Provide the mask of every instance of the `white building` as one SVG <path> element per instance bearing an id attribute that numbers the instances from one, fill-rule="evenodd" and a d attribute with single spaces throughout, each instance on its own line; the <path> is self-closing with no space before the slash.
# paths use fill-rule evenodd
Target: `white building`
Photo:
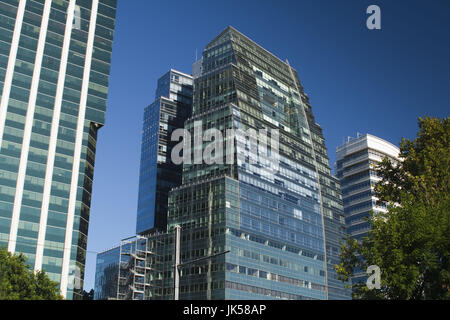
<path id="1" fill-rule="evenodd" d="M 387 141 L 372 135 L 368 134 L 361 136 L 358 133 L 358 138 L 350 138 L 342 145 L 336 148 L 337 155 L 336 159 L 335 170 L 337 176 L 340 181 L 341 185 L 342 194 L 347 233 L 350 237 L 360 241 L 366 235 L 370 228 L 370 225 L 367 219 L 372 212 L 386 212 L 386 207 L 377 204 L 377 199 L 374 195 L 374 188 L 377 182 L 382 179 L 376 175 L 375 166 L 382 161 L 384 157 L 388 157 L 392 161 L 397 161 L 400 152 L 399 148 Z M 360 270 L 356 270 L 356 275 L 352 278 L 352 282 L 365 281 L 366 275 Z"/>
<path id="2" fill-rule="evenodd" d="M 347 142 L 340 146 L 336 150 L 337 154 L 335 167 L 335 171 L 338 178 L 340 180 L 346 220 L 347 233 L 353 238 L 360 240 L 367 232 L 370 226 L 366 219 L 370 214 L 371 211 L 385 211 L 385 208 L 376 204 L 377 199 L 374 195 L 374 186 L 380 179 L 375 172 L 375 166 L 386 156 L 392 160 L 398 160 L 399 148 L 387 141 L 372 135 L 368 134 L 355 138 L 349 138 Z"/>

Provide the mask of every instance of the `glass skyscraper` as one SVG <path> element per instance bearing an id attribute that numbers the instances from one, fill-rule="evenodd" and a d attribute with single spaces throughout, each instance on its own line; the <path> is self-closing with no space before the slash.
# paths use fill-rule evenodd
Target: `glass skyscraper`
<path id="1" fill-rule="evenodd" d="M 104 125 L 117 0 L 0 0 L 0 234 L 0 245 L 5 246 L 12 252 L 24 252 L 28 258 L 27 262 L 36 270 L 45 269 L 51 279 L 59 282 L 62 295 L 69 299 L 81 298 L 83 284 L 94 165 L 98 129 Z"/>
<path id="2" fill-rule="evenodd" d="M 171 151 L 176 142 L 171 142 L 171 134 L 175 129 L 183 128 L 185 120 L 192 114 L 192 100 L 193 80 L 191 76 L 172 69 L 161 77 L 158 81 L 154 102 L 145 108 L 142 133 L 139 187 L 136 234 L 143 234 L 156 231 L 165 231 L 167 224 L 167 212 L 168 194 L 170 189 L 181 184 L 181 178 L 182 166 L 173 164 L 171 160 Z"/>
<path id="3" fill-rule="evenodd" d="M 119 268 L 120 246 L 113 248 L 97 254 L 96 263 L 95 283 L 94 288 L 94 300 L 102 300 L 115 299 L 117 296 L 118 274 Z"/>
<path id="4" fill-rule="evenodd" d="M 137 236 L 123 240 L 120 246 L 114 248 L 98 254 L 97 259 L 95 282 L 95 299 L 99 300 L 121 298 L 139 299 L 144 296 L 140 289 L 143 277 L 135 270 L 132 276 L 125 272 L 125 276 L 119 278 L 119 261 L 126 265 L 127 270 L 138 265 L 134 262 L 140 258 L 132 254 L 147 242 L 147 237 L 156 233 L 160 235 L 154 239 L 166 238 L 167 214 L 168 192 L 174 187 L 181 185 L 182 166 L 171 162 L 171 151 L 175 143 L 171 141 L 172 132 L 177 129 L 183 128 L 185 120 L 192 114 L 193 77 L 172 68 L 158 80 L 155 96 L 155 101 L 144 109 L 144 115 L 142 133 L 141 159 L 137 217 L 136 232 Z M 128 292 L 128 283 L 125 279 L 132 282 L 136 292 Z M 149 245 L 158 242 L 148 240 Z M 117 289 L 124 293 L 118 294 Z M 166 247 L 162 246 L 162 250 L 166 250 Z M 125 283 L 118 287 L 118 283 Z M 152 269 L 156 268 L 153 263 Z"/>
<path id="5" fill-rule="evenodd" d="M 348 236 L 360 242 L 370 229 L 370 224 L 367 220 L 370 216 L 371 212 L 386 212 L 386 207 L 378 203 L 373 190 L 376 184 L 381 178 L 376 175 L 375 166 L 382 161 L 383 157 L 388 157 L 394 164 L 397 160 L 400 152 L 399 148 L 385 140 L 369 134 L 365 134 L 356 138 L 350 138 L 342 145 L 336 148 L 337 155 L 335 171 L 341 183 L 344 208 Z M 356 275 L 352 281 L 364 281 L 368 277 L 361 270 L 357 270 Z"/>
<path id="6" fill-rule="evenodd" d="M 196 72 L 200 73 L 194 82 L 193 115 L 185 122 L 185 128 L 195 137 L 196 123 L 201 122 L 202 132 L 212 128 L 220 130 L 225 138 L 227 129 L 268 129 L 279 129 L 279 154 L 270 150 L 263 159 L 265 165 L 253 164 L 251 159 L 259 155 L 238 142 L 239 138 L 231 137 L 236 148 L 225 151 L 236 160 L 231 164 L 184 163 L 181 186 L 174 189 L 169 195 L 168 231 L 177 225 L 181 226 L 181 261 L 187 261 L 226 251 L 230 252 L 181 269 L 180 299 L 350 299 L 350 293 L 338 279 L 333 266 L 338 263 L 340 247 L 345 236 L 345 225 L 339 182 L 331 174 L 321 126 L 315 122 L 309 100 L 293 68 L 233 28 L 228 27 L 205 47 L 200 65 L 195 65 Z M 173 288 L 167 287 L 158 292 L 161 298 L 172 299 Z M 207 143 L 202 140 L 194 142 L 193 153 L 204 151 Z M 172 265 L 173 250 L 167 250 L 168 256 L 160 259 Z M 279 170 L 269 170 L 277 161 Z M 171 276 L 170 269 L 166 268 L 165 274 Z"/>
<path id="7" fill-rule="evenodd" d="M 194 64 L 193 114 L 184 122 L 182 184 L 169 191 L 168 202 L 167 232 L 142 234 L 121 242 L 117 299 L 174 299 L 174 264 L 178 264 L 176 257 L 175 229 L 181 226 L 179 299 L 350 299 L 351 293 L 338 278 L 333 266 L 339 263 L 340 246 L 345 238 L 345 223 L 339 181 L 331 174 L 321 128 L 314 120 L 309 101 L 293 68 L 230 26 L 205 47 L 201 59 Z M 253 135 L 248 129 L 267 129 L 272 139 L 278 129 L 279 139 L 278 148 L 272 144 L 266 152 L 248 145 Z M 226 152 L 213 151 L 208 161 L 204 156 L 213 143 L 220 143 L 219 139 L 200 135 L 214 129 L 225 137 Z M 238 129 L 251 133 L 246 137 L 226 134 Z M 154 157 L 160 155 L 153 146 Z M 155 125 L 159 126 L 158 117 L 154 117 Z M 199 153 L 202 161 L 194 160 Z"/>

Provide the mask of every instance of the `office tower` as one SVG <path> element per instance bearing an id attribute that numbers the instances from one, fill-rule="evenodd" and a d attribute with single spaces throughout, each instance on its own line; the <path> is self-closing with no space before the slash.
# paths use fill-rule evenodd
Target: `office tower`
<path id="1" fill-rule="evenodd" d="M 398 157 L 400 152 L 399 148 L 385 140 L 369 134 L 365 134 L 356 138 L 350 138 L 342 145 L 336 148 L 337 155 L 335 169 L 337 176 L 341 183 L 343 203 L 347 228 L 347 232 L 351 237 L 360 241 L 367 233 L 370 228 L 369 222 L 365 219 L 369 217 L 372 210 L 376 212 L 386 212 L 386 208 L 376 203 L 377 199 L 374 195 L 373 189 L 376 183 L 380 180 L 375 171 L 375 166 L 379 163 L 386 157 L 394 163 L 398 161 Z"/>
<path id="2" fill-rule="evenodd" d="M 140 174 L 137 217 L 136 234 L 143 234 L 156 231 L 165 231 L 167 223 L 167 212 L 168 194 L 170 189 L 181 184 L 181 178 L 182 166 L 173 164 L 170 157 L 172 148 L 177 143 L 171 141 L 172 132 L 176 129 L 183 128 L 185 120 L 191 115 L 192 107 L 192 93 L 193 81 L 191 76 L 172 69 L 158 80 L 155 101 L 144 109 L 144 115 L 142 136 Z"/>
<path id="3" fill-rule="evenodd" d="M 82 293 L 95 154 L 98 129 L 104 125 L 116 8 L 116 0 L 0 0 L 0 227 L 0 245 L 5 246 L 12 252 L 23 252 L 28 258 L 27 262 L 36 270 L 45 270 L 52 280 L 59 282 L 62 295 L 69 299 L 80 299 Z"/>
<path id="4" fill-rule="evenodd" d="M 181 178 L 182 166 L 173 164 L 170 157 L 172 148 L 176 142 L 171 141 L 172 131 L 184 127 L 184 122 L 192 113 L 192 100 L 193 80 L 191 76 L 176 70 L 172 69 L 158 79 L 155 97 L 155 101 L 144 109 L 144 118 L 143 122 L 141 159 L 136 236 L 122 240 L 121 245 L 114 248 L 98 254 L 97 259 L 95 283 L 95 300 L 117 299 L 119 263 L 119 259 L 127 265 L 127 270 L 136 265 L 135 261 L 140 259 L 133 254 L 142 247 L 142 242 L 157 234 L 164 237 L 167 223 L 167 199 L 170 189 L 181 184 Z M 138 272 L 134 272 L 131 278 L 135 288 L 139 288 L 140 277 Z M 141 296 L 139 290 L 132 295 L 135 300 Z M 127 294 L 119 295 L 121 299 L 128 298 Z M 126 274 L 125 278 L 130 275 Z"/>
<path id="5" fill-rule="evenodd" d="M 338 279 L 333 267 L 339 260 L 338 254 L 345 235 L 343 210 L 338 180 L 331 175 L 321 127 L 315 122 L 308 96 L 303 92 L 296 70 L 233 28 L 228 27 L 206 46 L 202 56 L 200 74 L 194 81 L 193 116 L 186 121 L 185 128 L 194 138 L 192 155 L 207 151 L 208 142 L 195 139 L 196 132 L 216 128 L 236 146 L 222 153 L 235 160 L 231 163 L 184 162 L 181 186 L 169 193 L 168 230 L 181 225 L 181 262 L 188 261 L 230 251 L 210 259 L 205 259 L 181 269 L 180 299 L 350 299 L 350 293 Z M 271 148 L 265 155 L 251 148 L 237 135 L 228 137 L 225 130 L 250 129 L 279 130 L 279 153 Z M 170 299 L 174 296 L 171 286 L 160 291 L 160 298 Z M 167 265 L 173 265 L 173 242 L 167 252 Z M 259 157 L 263 161 L 254 165 L 251 159 Z M 215 160 L 221 156 L 214 154 Z"/>
<path id="6" fill-rule="evenodd" d="M 118 274 L 119 266 L 120 246 L 101 252 L 97 254 L 96 263 L 95 283 L 94 288 L 94 300 L 106 300 L 115 299 L 117 296 Z"/>
<path id="7" fill-rule="evenodd" d="M 200 76 L 202 72 L 202 58 L 200 58 L 200 59 L 194 62 L 192 66 L 192 75 L 194 79 Z"/>
<path id="8" fill-rule="evenodd" d="M 169 299 L 174 286 L 173 275 L 174 238 L 172 230 L 168 232 L 156 232 L 152 234 L 138 235 L 122 240 L 119 248 L 120 252 L 116 299 L 121 300 L 154 300 Z"/>
<path id="9" fill-rule="evenodd" d="M 386 212 L 386 207 L 381 204 L 377 204 L 377 199 L 374 195 L 374 186 L 380 180 L 375 171 L 375 166 L 382 161 L 384 157 L 388 157 L 393 163 L 397 162 L 400 151 L 398 147 L 382 139 L 372 135 L 367 134 L 354 138 L 350 138 L 342 145 L 336 148 L 337 155 L 336 160 L 335 171 L 341 184 L 347 232 L 350 237 L 361 241 L 370 228 L 370 224 L 367 220 L 370 216 L 370 212 Z M 363 281 L 366 277 L 365 273 L 359 270 L 352 281 Z"/>

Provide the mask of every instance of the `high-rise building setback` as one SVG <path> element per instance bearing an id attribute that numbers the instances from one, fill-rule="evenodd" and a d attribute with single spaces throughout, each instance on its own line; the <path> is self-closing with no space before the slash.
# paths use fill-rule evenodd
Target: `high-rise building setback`
<path id="1" fill-rule="evenodd" d="M 173 164 L 171 160 L 171 151 L 176 142 L 170 140 L 174 130 L 184 127 L 184 121 L 191 115 L 192 109 L 193 78 L 189 75 L 172 69 L 161 77 L 158 81 L 154 102 L 145 108 L 142 133 L 140 174 L 137 215 L 136 234 L 143 234 L 156 231 L 165 231 L 167 226 L 167 212 L 168 194 L 171 189 L 180 185 L 181 181 L 182 166 Z"/>
<path id="2" fill-rule="evenodd" d="M 140 270 L 135 270 L 133 275 L 127 272 L 132 268 L 138 268 L 142 261 L 140 257 L 136 256 L 136 250 L 141 250 L 148 237 L 155 238 L 155 233 L 160 234 L 162 238 L 166 237 L 168 192 L 173 188 L 181 185 L 182 166 L 171 162 L 171 151 L 176 142 L 170 141 L 173 131 L 184 127 L 185 120 L 191 115 L 192 107 L 193 77 L 171 68 L 167 73 L 158 79 L 154 102 L 144 109 L 142 132 L 141 157 L 136 232 L 137 236 L 122 240 L 121 245 L 109 250 L 97 254 L 95 282 L 95 300 L 118 299 L 139 299 L 143 298 L 140 288 L 143 281 Z M 126 271 L 119 275 L 119 261 L 121 261 L 120 267 Z M 129 290 L 128 283 L 133 284 L 134 290 Z M 153 260 L 152 269 L 156 268 Z M 123 294 L 118 294 L 119 287 Z M 125 277 L 120 276 L 125 272 Z M 119 282 L 123 284 L 118 287 Z"/>
<path id="3" fill-rule="evenodd" d="M 211 151 L 211 140 L 197 134 L 216 128 L 225 137 L 223 153 L 212 152 L 216 161 L 187 161 L 183 162 L 182 185 L 170 191 L 168 202 L 167 233 L 131 240 L 121 256 L 125 257 L 119 283 L 118 299 L 173 299 L 174 255 L 174 227 L 181 226 L 181 262 L 199 261 L 180 268 L 179 298 L 185 299 L 350 299 L 350 292 L 338 278 L 333 266 L 339 263 L 340 246 L 345 238 L 345 223 L 339 181 L 331 174 L 321 126 L 315 122 L 309 100 L 300 83 L 296 70 L 233 28 L 229 26 L 205 47 L 200 62 L 195 63 L 193 112 L 184 127 L 194 141 L 189 141 L 191 157 L 204 156 L 207 150 Z M 239 129 L 248 132 L 266 129 L 272 139 L 278 133 L 278 146 L 262 152 L 248 145 L 252 137 L 227 136 L 228 129 L 235 132 Z M 207 258 L 223 251 L 227 253 Z"/>

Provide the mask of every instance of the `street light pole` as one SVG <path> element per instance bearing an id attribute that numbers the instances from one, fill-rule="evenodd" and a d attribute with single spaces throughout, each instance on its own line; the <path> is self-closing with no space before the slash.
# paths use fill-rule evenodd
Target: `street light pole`
<path id="1" fill-rule="evenodd" d="M 179 300 L 179 279 L 180 253 L 180 238 L 181 228 L 179 225 L 175 226 L 175 254 L 174 275 L 174 300 Z"/>
<path id="2" fill-rule="evenodd" d="M 179 300 L 179 289 L 180 273 L 180 269 L 186 265 L 193 264 L 199 261 L 210 259 L 214 257 L 228 253 L 230 250 L 214 254 L 193 260 L 181 263 L 180 260 L 180 243 L 181 227 L 178 225 L 174 227 L 175 231 L 175 253 L 174 276 L 174 300 Z"/>

